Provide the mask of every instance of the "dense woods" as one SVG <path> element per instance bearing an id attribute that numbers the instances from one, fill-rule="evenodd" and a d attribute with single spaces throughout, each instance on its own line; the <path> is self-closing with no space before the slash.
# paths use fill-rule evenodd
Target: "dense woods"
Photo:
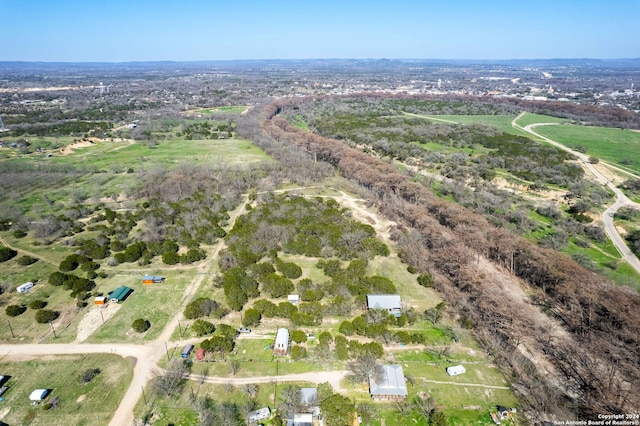
<path id="1" fill-rule="evenodd" d="M 303 131 L 290 124 L 278 114 L 296 106 L 295 100 L 273 102 L 263 108 L 252 124 L 247 119 L 245 131 L 258 133 L 260 124 L 264 133 L 259 137 L 263 144 L 297 146 L 303 149 L 311 160 L 325 161 L 338 169 L 341 174 L 359 184 L 383 212 L 402 226 L 396 232 L 396 238 L 405 259 L 420 272 L 429 272 L 433 277 L 433 284 L 444 296 L 448 305 L 454 308 L 460 319 L 474 329 L 477 336 L 502 367 L 511 372 L 514 386 L 522 398 L 528 418 L 537 423 L 542 420 L 592 417 L 598 413 L 621 413 L 640 406 L 639 396 L 634 390 L 640 382 L 639 361 L 640 314 L 636 310 L 640 297 L 630 290 L 618 287 L 582 267 L 565 255 L 535 245 L 487 222 L 484 218 L 462 207 L 437 198 L 423 185 L 385 161 L 366 154 L 339 141 Z"/>

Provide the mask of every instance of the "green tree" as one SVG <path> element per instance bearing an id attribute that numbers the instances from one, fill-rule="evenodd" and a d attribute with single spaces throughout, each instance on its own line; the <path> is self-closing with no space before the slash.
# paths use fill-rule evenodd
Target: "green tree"
<path id="1" fill-rule="evenodd" d="M 169 252 L 164 252 L 162 255 L 162 262 L 165 264 L 170 265 L 174 265 L 179 263 L 180 261 L 180 257 L 176 252 L 168 251 Z"/>
<path id="2" fill-rule="evenodd" d="M 43 300 L 35 300 L 31 302 L 28 305 L 30 309 L 36 310 L 41 309 L 47 306 L 47 302 Z"/>
<path id="3" fill-rule="evenodd" d="M 211 334 L 215 332 L 215 327 L 213 323 L 200 319 L 196 319 L 191 326 L 191 330 L 199 337 L 200 336 Z"/>
<path id="4" fill-rule="evenodd" d="M 27 310 L 26 306 L 16 305 L 10 305 L 5 308 L 5 310 L 6 314 L 11 317 L 14 317 L 22 314 L 23 313 Z"/>
<path id="5" fill-rule="evenodd" d="M 306 350 L 303 346 L 295 345 L 290 349 L 290 355 L 293 360 L 298 360 L 303 358 L 306 357 Z"/>
<path id="6" fill-rule="evenodd" d="M 349 398 L 339 394 L 335 394 L 321 402 L 320 407 L 324 418 L 327 424 L 333 426 L 350 426 L 354 423 L 355 407 Z"/>
<path id="7" fill-rule="evenodd" d="M 139 318 L 134 320 L 132 324 L 132 328 L 137 332 L 139 333 L 143 333 L 147 331 L 150 327 L 151 325 L 149 321 L 145 319 L 141 318 Z"/>
<path id="8" fill-rule="evenodd" d="M 14 250 L 4 246 L 0 246 L 0 262 L 4 262 L 9 260 L 16 256 L 18 252 Z"/>
<path id="9" fill-rule="evenodd" d="M 37 311 L 35 317 L 36 322 L 42 324 L 47 323 L 53 321 L 58 318 L 59 315 L 58 312 L 46 309 L 42 309 Z"/>
<path id="10" fill-rule="evenodd" d="M 250 308 L 245 310 L 242 320 L 242 324 L 247 327 L 252 326 L 256 326 L 260 324 L 261 316 L 261 312 L 256 309 Z"/>
<path id="11" fill-rule="evenodd" d="M 24 255 L 17 259 L 17 263 L 21 266 L 28 266 L 38 261 L 38 259 L 30 256 Z"/>
<path id="12" fill-rule="evenodd" d="M 307 341 L 307 338 L 306 333 L 300 330 L 292 330 L 290 333 L 290 337 L 292 341 L 299 344 Z"/>
<path id="13" fill-rule="evenodd" d="M 351 336 L 355 332 L 355 328 L 353 324 L 349 321 L 348 320 L 344 320 L 340 325 L 338 331 L 346 336 Z"/>

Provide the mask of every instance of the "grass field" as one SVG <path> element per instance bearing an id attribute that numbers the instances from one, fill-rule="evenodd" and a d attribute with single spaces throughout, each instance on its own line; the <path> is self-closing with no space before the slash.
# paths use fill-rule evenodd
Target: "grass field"
<path id="1" fill-rule="evenodd" d="M 562 118 L 525 112 L 524 115 L 517 120 L 517 124 L 523 127 L 531 124 L 542 123 L 564 123 L 568 121 Z"/>
<path id="2" fill-rule="evenodd" d="M 132 377 L 133 365 L 130 360 L 107 354 L 92 355 L 61 356 L 45 360 L 30 360 L 19 362 L 0 362 L 0 374 L 11 376 L 7 384 L 9 388 L 3 396 L 4 400 L 0 404 L 0 421 L 12 425 L 40 425 L 44 426 L 55 425 L 107 425 L 126 390 Z M 33 406 L 29 400 L 30 392 L 39 388 L 50 389 L 50 393 L 43 402 Z M 90 369 L 100 369 L 100 373 L 87 384 L 82 384 L 78 376 Z M 45 410 L 43 406 L 57 397 L 59 401 L 58 407 Z"/>
<path id="3" fill-rule="evenodd" d="M 617 165 L 636 174 L 640 173 L 640 133 L 629 130 L 599 127 L 591 127 L 566 124 L 568 125 L 546 126 L 537 127 L 535 131 L 540 134 L 574 149 L 580 146 L 587 148 L 586 154 Z"/>
<path id="4" fill-rule="evenodd" d="M 527 136 L 528 134 L 517 129 L 512 126 L 511 123 L 515 116 L 507 115 L 424 115 L 408 114 L 415 117 L 420 117 L 432 120 L 436 122 L 442 121 L 451 124 L 460 124 L 464 125 L 473 124 L 480 124 L 496 128 L 502 132 L 522 136 Z"/>

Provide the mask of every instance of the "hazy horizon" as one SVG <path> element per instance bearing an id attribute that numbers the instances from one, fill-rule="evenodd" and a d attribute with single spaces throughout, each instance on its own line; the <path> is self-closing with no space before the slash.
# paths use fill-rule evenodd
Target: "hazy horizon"
<path id="1" fill-rule="evenodd" d="M 612 59 L 640 58 L 640 28 L 636 21 L 637 2 L 633 0 L 613 0 L 609 2 L 568 0 L 560 2 L 548 0 L 514 3 L 501 0 L 487 3 L 465 0 L 431 3 L 408 0 L 391 2 L 355 0 L 351 1 L 297 2 L 286 0 L 267 2 L 248 0 L 240 3 L 185 0 L 177 4 L 166 0 L 129 2 L 122 0 L 87 2 L 68 0 L 62 3 L 42 0 L 20 1 L 0 0 L 3 11 L 0 21 L 0 37 L 4 41 L 0 55 L 0 62 L 124 62 L 268 60 L 345 59 L 424 59 L 448 60 Z"/>

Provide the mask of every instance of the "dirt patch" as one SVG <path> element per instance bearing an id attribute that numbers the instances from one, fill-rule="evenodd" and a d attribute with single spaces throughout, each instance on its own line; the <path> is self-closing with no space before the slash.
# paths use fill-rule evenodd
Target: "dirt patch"
<path id="1" fill-rule="evenodd" d="M 86 395 L 81 395 L 77 398 L 76 402 L 79 403 L 83 402 L 86 398 Z"/>
<path id="2" fill-rule="evenodd" d="M 93 306 L 84 316 L 78 325 L 76 340 L 76 342 L 81 342 L 85 340 L 103 324 L 103 319 L 105 323 L 120 309 L 121 305 L 111 303 L 103 306 Z"/>
<path id="3" fill-rule="evenodd" d="M 61 149 L 61 151 L 60 151 L 62 155 L 66 155 L 70 154 L 76 149 L 82 148 L 89 147 L 93 145 L 93 142 L 89 141 L 81 141 L 68 145 Z"/>
<path id="4" fill-rule="evenodd" d="M 2 419 L 9 413 L 11 408 L 9 407 L 8 407 L 1 411 L 0 412 L 0 419 Z"/>

